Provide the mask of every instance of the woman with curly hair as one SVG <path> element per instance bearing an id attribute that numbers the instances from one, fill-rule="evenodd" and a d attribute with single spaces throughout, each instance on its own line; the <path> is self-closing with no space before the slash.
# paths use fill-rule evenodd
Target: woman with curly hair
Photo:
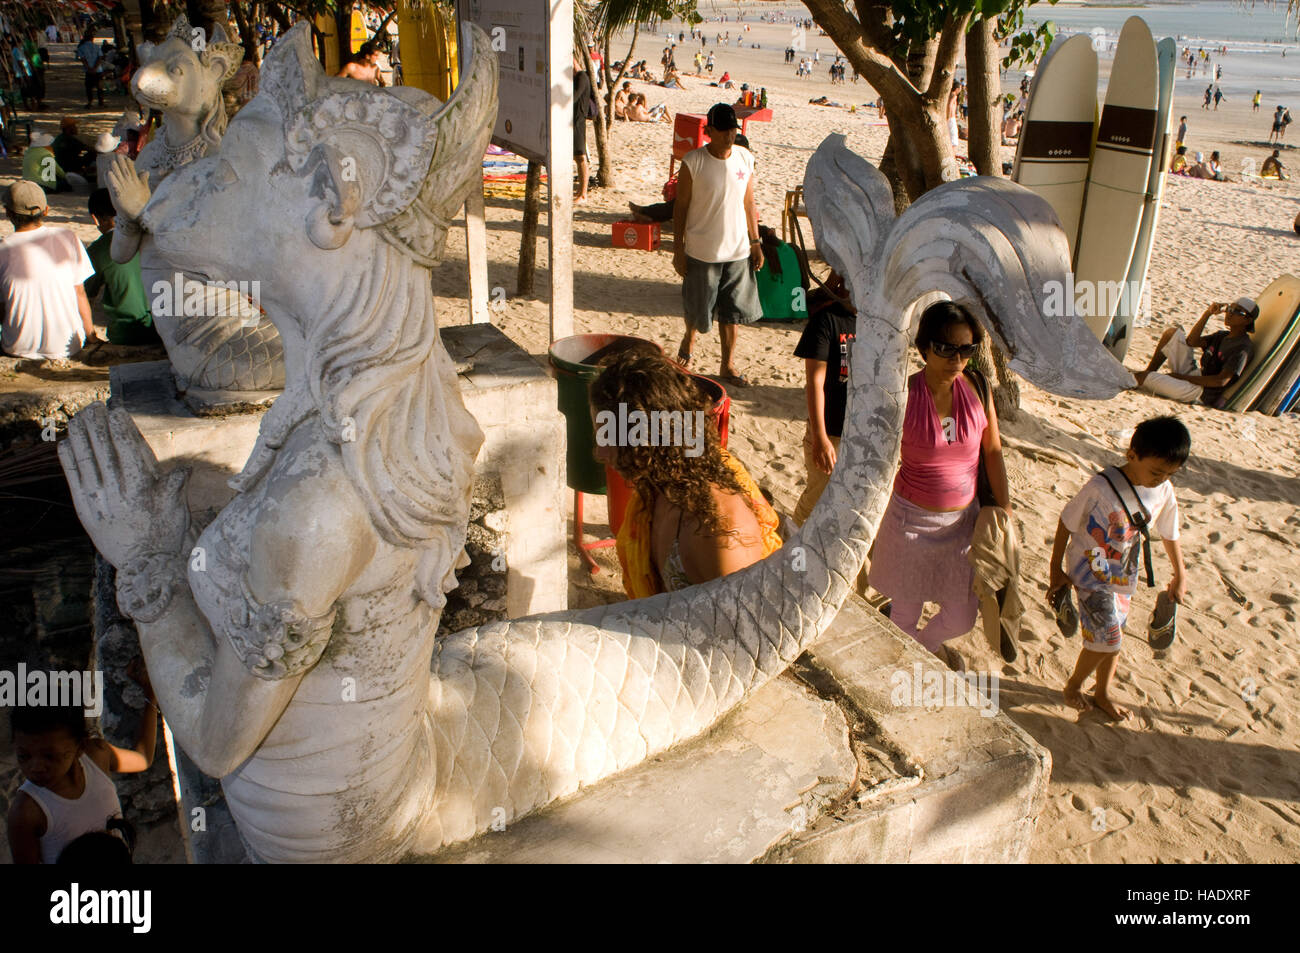
<path id="1" fill-rule="evenodd" d="M 747 567 L 781 547 L 777 516 L 743 466 L 722 447 L 708 399 L 688 376 L 661 355 L 625 353 L 613 358 L 591 386 L 593 417 L 599 423 L 604 412 L 620 419 L 653 423 L 649 428 L 628 427 L 618 438 L 603 440 L 598 432 L 596 457 L 617 471 L 633 489 L 617 539 L 617 551 L 623 570 L 624 589 L 634 599 L 709 581 Z"/>

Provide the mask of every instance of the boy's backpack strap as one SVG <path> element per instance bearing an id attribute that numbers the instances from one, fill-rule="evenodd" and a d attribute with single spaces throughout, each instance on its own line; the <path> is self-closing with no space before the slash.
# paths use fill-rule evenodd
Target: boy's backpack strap
<path id="1" fill-rule="evenodd" d="M 1130 522 L 1138 531 L 1142 538 L 1142 550 L 1147 586 L 1153 588 L 1155 584 L 1151 551 L 1149 527 L 1150 515 L 1141 501 L 1134 486 L 1121 469 L 1112 466 L 1104 469 L 1100 474 L 1110 486 L 1124 508 Z"/>

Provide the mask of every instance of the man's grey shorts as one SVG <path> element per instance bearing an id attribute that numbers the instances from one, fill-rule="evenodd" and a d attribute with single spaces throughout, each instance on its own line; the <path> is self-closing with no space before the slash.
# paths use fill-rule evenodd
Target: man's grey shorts
<path id="1" fill-rule="evenodd" d="M 750 324 L 762 317 L 762 309 L 755 276 L 748 257 L 730 262 L 713 263 L 700 261 L 687 256 L 686 274 L 683 284 L 683 298 L 685 318 L 688 325 L 701 333 L 707 333 L 712 325 L 716 308 L 718 322 L 722 324 Z"/>

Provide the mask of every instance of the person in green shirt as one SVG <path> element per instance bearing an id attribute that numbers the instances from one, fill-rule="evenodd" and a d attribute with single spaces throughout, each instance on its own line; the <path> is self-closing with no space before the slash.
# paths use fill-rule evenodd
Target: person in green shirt
<path id="1" fill-rule="evenodd" d="M 64 170 L 58 163 L 52 150 L 54 138 L 47 133 L 39 132 L 32 135 L 30 144 L 23 154 L 22 178 L 39 184 L 47 193 L 65 192 L 71 189 Z"/>
<path id="2" fill-rule="evenodd" d="M 161 341 L 155 328 L 143 284 L 138 253 L 129 263 L 121 264 L 114 261 L 110 252 L 116 213 L 108 190 L 100 187 L 91 194 L 88 202 L 89 212 L 101 234 L 86 250 L 96 273 L 84 284 L 87 297 L 93 299 L 102 287 L 104 294 L 103 306 L 107 320 L 107 338 L 110 343 L 121 345 L 160 345 Z"/>

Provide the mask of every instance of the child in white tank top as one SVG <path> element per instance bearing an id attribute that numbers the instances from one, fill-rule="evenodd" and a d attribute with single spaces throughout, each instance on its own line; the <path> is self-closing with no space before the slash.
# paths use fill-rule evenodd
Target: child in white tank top
<path id="1" fill-rule="evenodd" d="M 142 717 L 140 736 L 134 749 L 119 748 L 89 734 L 82 708 L 24 706 L 11 709 L 11 734 L 19 769 L 25 780 L 10 807 L 6 821 L 13 863 L 55 863 L 64 847 L 86 833 L 105 830 L 109 819 L 121 816 L 121 807 L 109 771 L 128 773 L 144 771 L 151 765 L 156 741 L 157 708 L 146 678 L 144 686 L 149 700 Z"/>

